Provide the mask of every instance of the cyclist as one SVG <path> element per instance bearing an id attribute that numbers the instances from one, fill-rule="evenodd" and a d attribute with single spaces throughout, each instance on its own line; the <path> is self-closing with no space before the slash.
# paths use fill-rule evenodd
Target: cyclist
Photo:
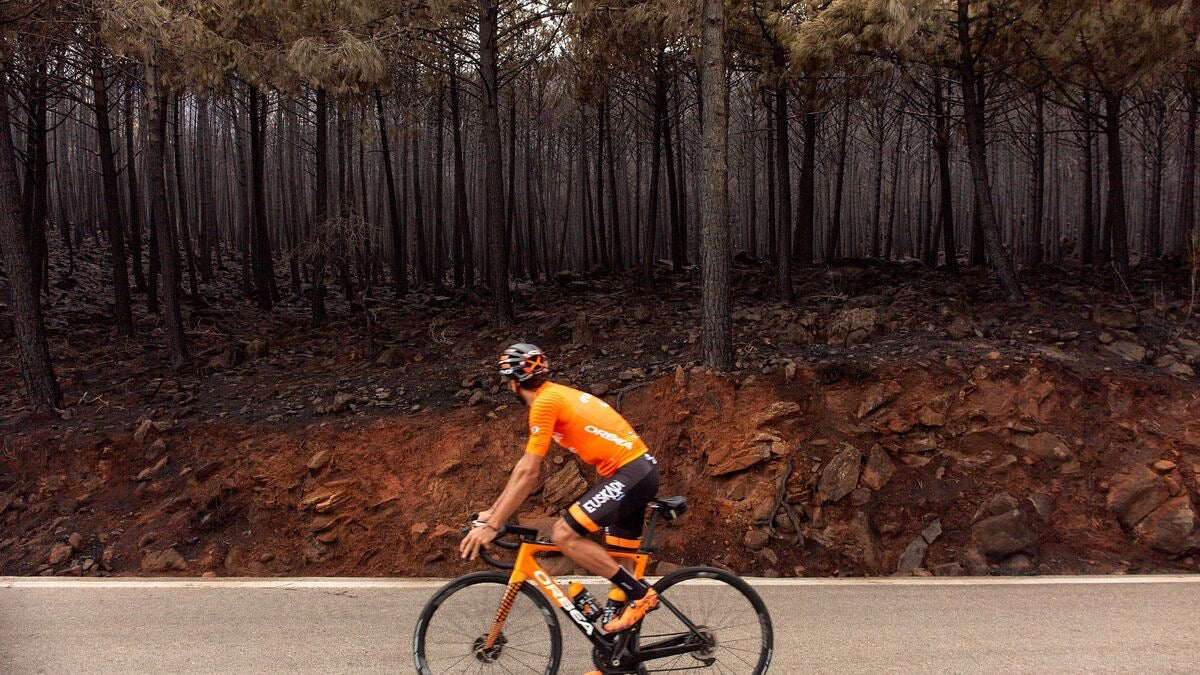
<path id="1" fill-rule="evenodd" d="M 512 472 L 504 490 L 491 507 L 478 515 L 481 525 L 472 529 L 460 543 L 460 556 L 474 561 L 481 546 L 488 544 L 539 483 L 539 471 L 552 440 L 595 467 L 603 479 L 567 509 L 552 528 L 552 539 L 567 557 L 594 574 L 605 577 L 625 593 L 627 604 L 622 612 L 602 627 L 609 633 L 634 627 L 659 602 L 656 592 L 610 557 L 599 543 L 584 538 L 604 528 L 608 545 L 633 549 L 639 548 L 646 506 L 656 495 L 660 478 L 656 461 L 635 431 L 622 416 L 597 397 L 548 380 L 549 367 L 546 355 L 533 344 L 518 343 L 506 348 L 499 358 L 499 369 L 509 388 L 529 407 L 529 436 L 525 451 Z"/>

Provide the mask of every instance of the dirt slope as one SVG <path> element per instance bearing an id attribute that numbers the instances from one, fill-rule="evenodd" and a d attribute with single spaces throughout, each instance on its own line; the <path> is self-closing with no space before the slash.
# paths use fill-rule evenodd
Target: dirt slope
<path id="1" fill-rule="evenodd" d="M 1172 550 L 1172 542 L 1125 532 L 1105 501 L 1120 473 L 1166 459 L 1158 468 L 1188 501 L 1200 485 L 1200 403 L 1188 384 L 1123 375 L 1083 376 L 1049 362 L 1007 362 L 984 357 L 976 366 L 916 359 L 877 368 L 783 366 L 778 373 L 734 382 L 698 370 L 662 377 L 621 397 L 622 408 L 663 462 L 663 493 L 686 493 L 694 508 L 681 525 L 661 532 L 662 560 L 675 564 L 708 563 L 758 575 L 892 574 L 904 549 L 936 518 L 942 532 L 915 567 L 956 574 L 954 562 L 973 572 L 1077 573 L 1194 568 L 1195 536 Z M 5 461 L 6 491 L 0 501 L 0 571 L 5 574 L 114 573 L 442 576 L 464 570 L 451 554 L 463 516 L 493 498 L 519 452 L 523 412 L 516 404 L 370 418 L 338 417 L 307 425 L 234 424 L 158 425 L 133 433 L 67 439 L 66 451 L 43 453 L 41 463 Z M 543 526 L 591 477 L 561 453 L 548 464 L 545 485 L 522 520 Z M 979 506 L 1000 492 L 1013 496 L 1020 517 L 1001 528 L 1020 541 L 1003 552 L 972 524 Z M 785 474 L 784 503 L 791 505 L 804 539 L 798 543 L 785 508 L 776 508 L 779 482 Z"/>

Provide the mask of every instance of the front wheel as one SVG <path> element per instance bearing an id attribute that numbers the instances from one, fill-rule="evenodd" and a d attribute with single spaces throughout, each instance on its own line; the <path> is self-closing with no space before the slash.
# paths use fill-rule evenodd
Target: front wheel
<path id="1" fill-rule="evenodd" d="M 721 569 L 696 567 L 681 569 L 662 578 L 654 586 L 661 599 L 660 606 L 643 619 L 639 633 L 637 650 L 644 655 L 651 655 L 656 645 L 685 644 L 697 640 L 704 646 L 691 652 L 647 661 L 640 664 L 639 673 L 661 672 L 730 673 L 760 675 L 768 671 L 773 651 L 773 631 L 770 616 L 763 601 L 753 588 L 737 575 Z"/>
<path id="2" fill-rule="evenodd" d="M 552 675 L 558 671 L 561 652 L 561 633 L 556 614 L 546 598 L 527 583 L 522 585 L 514 600 L 493 647 L 485 650 L 485 643 L 508 586 L 508 575 L 492 572 L 478 572 L 455 579 L 437 591 L 422 610 L 417 622 L 414 638 L 414 656 L 417 672 L 423 675 L 444 675 L 454 673 L 505 673 L 528 672 Z"/>

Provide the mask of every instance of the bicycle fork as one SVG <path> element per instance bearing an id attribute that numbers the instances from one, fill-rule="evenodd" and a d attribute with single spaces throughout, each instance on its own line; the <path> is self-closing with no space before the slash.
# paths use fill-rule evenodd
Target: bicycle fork
<path id="1" fill-rule="evenodd" d="M 513 605 L 523 583 L 523 581 L 510 581 L 494 618 L 492 626 L 482 647 L 485 650 L 489 650 L 494 647 L 502 631 L 504 623 Z"/>

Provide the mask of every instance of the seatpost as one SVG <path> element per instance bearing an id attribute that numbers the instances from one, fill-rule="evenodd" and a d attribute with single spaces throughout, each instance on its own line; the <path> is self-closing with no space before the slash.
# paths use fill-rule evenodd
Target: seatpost
<path id="1" fill-rule="evenodd" d="M 656 549 L 652 546 L 656 524 L 659 514 L 658 509 L 651 509 L 651 513 L 645 534 L 642 539 L 642 544 L 639 551 L 646 552 L 652 552 Z"/>

